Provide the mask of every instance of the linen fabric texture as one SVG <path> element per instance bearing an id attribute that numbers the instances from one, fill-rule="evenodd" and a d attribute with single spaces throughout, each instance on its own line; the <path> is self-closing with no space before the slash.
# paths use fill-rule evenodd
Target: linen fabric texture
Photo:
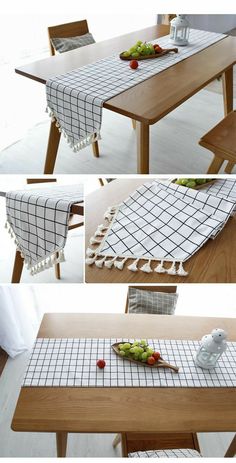
<path id="1" fill-rule="evenodd" d="M 109 209 L 105 216 L 110 225 L 106 231 L 102 232 L 102 225 L 98 226 L 94 236 L 90 241 L 91 245 L 98 245 L 96 249 L 88 247 L 87 254 L 87 263 L 102 268 L 103 264 L 110 269 L 113 265 L 121 270 L 128 259 L 136 259 L 127 269 L 137 272 L 139 259 L 147 259 L 148 262 L 141 267 L 142 271 L 149 273 L 153 271 L 151 263 L 157 261 L 161 261 L 154 270 L 159 273 L 179 274 L 183 276 L 187 274 L 183 268 L 183 263 L 196 253 L 210 238 L 215 238 L 225 225 L 230 216 L 234 213 L 235 203 L 221 196 L 217 196 L 189 188 L 167 181 L 155 180 L 151 183 L 146 183 L 137 189 L 124 201 L 119 205 Z M 168 270 L 162 265 L 166 262 L 171 262 L 172 266 Z M 176 263 L 180 264 L 179 270 L 175 268 Z M 99 234 L 103 235 L 103 239 L 99 239 Z"/>
<path id="2" fill-rule="evenodd" d="M 152 314 L 173 315 L 175 312 L 178 297 L 178 293 L 168 293 L 152 291 L 144 290 L 136 289 L 138 288 L 129 287 L 128 292 L 128 313 L 145 313 Z"/>
<path id="3" fill-rule="evenodd" d="M 169 450 L 160 450 L 140 451 L 127 454 L 129 458 L 191 458 L 193 457 L 198 458 L 202 457 L 199 452 L 193 449 L 173 449 Z"/>
<path id="4" fill-rule="evenodd" d="M 65 186 L 55 186 L 48 188 L 42 188 L 10 191 L 6 195 L 6 210 L 7 220 L 6 227 L 11 235 L 14 239 L 18 249 L 21 253 L 32 274 L 36 273 L 50 267 L 56 263 L 64 260 L 63 250 L 66 243 L 71 205 L 83 201 L 83 189 L 82 185 L 69 185 Z M 59 251 L 59 256 L 56 255 Z"/>
<path id="5" fill-rule="evenodd" d="M 102 121 L 102 108 L 105 101 L 117 95 L 175 64 L 204 49 L 225 37 L 223 34 L 211 33 L 204 31 L 190 30 L 190 45 L 180 48 L 177 54 L 169 54 L 156 59 L 141 61 L 137 71 L 132 71 L 126 61 L 122 61 L 117 54 L 111 56 L 61 75 L 56 76 L 48 80 L 46 84 L 47 109 L 52 120 L 56 120 L 56 124 L 58 128 L 64 135 L 66 139 L 74 151 L 78 151 L 82 148 L 92 143 L 100 138 L 100 132 Z M 162 48 L 170 48 L 169 36 L 165 36 L 154 40 L 153 43 L 158 42 Z"/>
<path id="6" fill-rule="evenodd" d="M 72 37 L 66 38 L 53 38 L 52 37 L 51 42 L 53 46 L 58 53 L 62 53 L 79 48 L 80 48 L 87 45 L 95 43 L 95 41 L 91 33 L 86 33 L 86 34 L 79 36 Z"/>

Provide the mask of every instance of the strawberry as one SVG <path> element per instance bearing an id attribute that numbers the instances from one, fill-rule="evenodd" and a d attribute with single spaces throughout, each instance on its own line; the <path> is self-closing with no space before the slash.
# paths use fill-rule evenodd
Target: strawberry
<path id="1" fill-rule="evenodd" d="M 99 359 L 97 362 L 97 366 L 101 369 L 102 369 L 106 366 L 106 362 L 102 359 Z"/>
<path id="2" fill-rule="evenodd" d="M 131 60 L 129 65 L 131 69 L 137 69 L 139 65 L 137 60 Z"/>
<path id="3" fill-rule="evenodd" d="M 160 359 L 160 355 L 161 356 L 159 352 L 154 352 L 152 355 L 156 361 Z"/>
<path id="4" fill-rule="evenodd" d="M 147 362 L 149 365 L 153 365 L 156 361 L 154 357 L 155 356 L 150 356 L 149 358 L 148 356 Z"/>

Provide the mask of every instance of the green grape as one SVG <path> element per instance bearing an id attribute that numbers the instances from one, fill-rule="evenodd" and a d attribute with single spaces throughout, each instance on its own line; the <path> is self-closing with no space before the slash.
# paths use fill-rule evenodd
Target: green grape
<path id="1" fill-rule="evenodd" d="M 131 354 L 135 353 L 135 348 L 133 347 L 130 348 L 130 353 L 133 353 Z"/>
<path id="2" fill-rule="evenodd" d="M 200 178 L 202 179 L 194 179 L 197 185 L 198 183 L 198 185 L 205 184 L 207 181 L 207 179 Z"/>
<path id="3" fill-rule="evenodd" d="M 124 356 L 129 357 L 130 357 L 130 355 L 129 351 L 125 350 L 127 351 L 124 351 Z"/>
<path id="4" fill-rule="evenodd" d="M 139 354 L 137 352 L 135 355 L 134 353 L 134 358 L 135 360 L 139 360 Z"/>
<path id="5" fill-rule="evenodd" d="M 135 342 L 131 345 L 133 346 L 137 346 L 139 343 L 140 342 L 136 340 L 137 341 L 133 341 Z"/>
<path id="6" fill-rule="evenodd" d="M 175 184 L 182 185 L 182 180 L 181 179 L 177 179 L 175 183 Z"/>
<path id="7" fill-rule="evenodd" d="M 120 353 L 121 356 L 125 356 L 125 351 L 123 350 L 121 350 Z"/>
<path id="8" fill-rule="evenodd" d="M 137 40 L 137 45 L 140 46 L 144 43 L 143 42 L 139 40 L 138 42 Z"/>
<path id="9" fill-rule="evenodd" d="M 188 179 L 181 179 L 181 184 L 185 186 L 188 182 Z"/>
<path id="10" fill-rule="evenodd" d="M 196 184 L 197 183 L 193 180 L 189 181 L 186 185 L 186 187 L 191 188 L 195 188 Z"/>
<path id="11" fill-rule="evenodd" d="M 118 347 L 119 349 L 123 349 L 123 344 L 119 344 Z"/>
<path id="12" fill-rule="evenodd" d="M 148 358 L 148 353 L 147 352 L 143 352 L 141 356 L 142 360 L 146 361 L 145 360 Z"/>
<path id="13" fill-rule="evenodd" d="M 151 356 L 153 354 L 154 350 L 152 348 L 148 348 L 146 351 L 146 353 L 149 355 L 147 356 Z"/>
<path id="14" fill-rule="evenodd" d="M 140 56 L 138 52 L 136 52 L 138 51 L 134 52 L 131 54 L 132 58 L 138 58 Z"/>
<path id="15" fill-rule="evenodd" d="M 147 346 L 147 341 L 144 339 L 143 338 L 140 342 L 141 345 L 146 346 Z"/>
<path id="16" fill-rule="evenodd" d="M 139 350 L 137 351 L 142 354 L 144 351 L 145 350 L 141 347 L 138 347 Z"/>
<path id="17" fill-rule="evenodd" d="M 125 350 L 130 349 L 131 346 L 130 343 L 126 342 L 128 343 L 124 343 L 123 345 L 123 349 Z"/>
<path id="18" fill-rule="evenodd" d="M 123 56 L 125 57 L 129 57 L 130 55 L 129 51 L 125 51 L 124 53 L 123 51 Z"/>

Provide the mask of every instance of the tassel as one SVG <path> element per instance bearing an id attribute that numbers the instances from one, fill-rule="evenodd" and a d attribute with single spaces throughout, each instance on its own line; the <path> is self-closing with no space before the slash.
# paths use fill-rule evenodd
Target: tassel
<path id="1" fill-rule="evenodd" d="M 121 261 L 114 261 L 114 267 L 120 270 L 123 270 L 125 262 L 126 262 L 128 258 L 125 258 Z"/>
<path id="2" fill-rule="evenodd" d="M 85 261 L 86 264 L 88 265 L 92 265 L 95 261 L 96 257 L 92 257 L 94 258 L 87 258 Z"/>
<path id="3" fill-rule="evenodd" d="M 176 271 L 175 261 L 173 261 L 172 265 L 167 271 L 168 274 L 171 275 L 176 275 L 177 272 Z"/>
<path id="4" fill-rule="evenodd" d="M 5 227 L 7 230 L 8 226 L 7 221 L 5 224 Z"/>
<path id="5" fill-rule="evenodd" d="M 177 273 L 179 276 L 187 276 L 188 274 L 188 272 L 184 270 L 183 263 L 184 262 L 180 262 L 179 265 L 179 267 Z"/>
<path id="6" fill-rule="evenodd" d="M 148 262 L 141 267 L 140 270 L 146 273 L 151 273 L 153 271 L 150 264 L 151 263 L 151 259 L 149 259 Z"/>
<path id="7" fill-rule="evenodd" d="M 106 230 L 109 228 L 103 225 L 105 224 L 100 224 L 99 226 L 98 224 L 97 230 L 102 231 Z"/>
<path id="8" fill-rule="evenodd" d="M 104 263 L 105 267 L 111 269 L 114 263 L 115 263 L 116 257 L 113 258 L 108 260 L 107 259 Z"/>
<path id="9" fill-rule="evenodd" d="M 135 260 L 132 264 L 127 267 L 130 271 L 137 272 L 138 270 L 138 269 L 137 265 L 140 259 L 139 258 Z"/>
<path id="10" fill-rule="evenodd" d="M 65 258 L 64 251 L 62 248 L 59 252 L 59 261 L 60 263 L 65 262 Z"/>
<path id="11" fill-rule="evenodd" d="M 165 273 L 166 271 L 166 270 L 163 266 L 164 260 L 161 260 L 160 264 L 158 264 L 156 268 L 154 270 L 155 272 L 160 273 Z"/>
<path id="12" fill-rule="evenodd" d="M 95 261 L 95 265 L 99 268 L 102 268 L 105 260 L 106 258 L 106 256 L 101 259 Z"/>
<path id="13" fill-rule="evenodd" d="M 93 245 L 94 244 L 101 244 L 101 240 L 97 240 L 96 238 L 92 237 L 91 237 L 89 242 L 91 242 L 89 243 Z"/>
<path id="14" fill-rule="evenodd" d="M 106 212 L 104 215 L 104 219 L 108 220 L 108 222 L 111 222 L 113 218 L 113 214 L 112 216 L 111 214 Z"/>
<path id="15" fill-rule="evenodd" d="M 91 257 L 93 257 L 95 253 L 93 249 L 92 251 L 92 249 L 88 247 L 86 251 L 86 256 Z"/>

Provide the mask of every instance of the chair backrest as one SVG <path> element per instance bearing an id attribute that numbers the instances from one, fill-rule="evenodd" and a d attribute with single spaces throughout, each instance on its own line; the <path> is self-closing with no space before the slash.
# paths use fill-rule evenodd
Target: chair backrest
<path id="1" fill-rule="evenodd" d="M 126 302 L 125 313 L 128 313 L 129 301 L 128 297 L 129 293 L 129 287 L 142 290 L 157 292 L 174 293 L 176 293 L 177 289 L 177 286 L 145 286 L 133 286 L 133 285 L 128 287 L 127 296 Z"/>
<path id="2" fill-rule="evenodd" d="M 53 178 L 27 178 L 26 180 L 27 184 L 33 184 L 42 183 L 57 182 L 57 179 Z"/>
<path id="3" fill-rule="evenodd" d="M 49 44 L 50 50 L 51 55 L 55 55 L 55 50 L 51 42 L 52 37 L 53 38 L 66 38 L 84 35 L 85 34 L 89 32 L 88 23 L 87 25 L 87 20 L 83 20 L 79 21 L 53 26 L 48 27 Z"/>

